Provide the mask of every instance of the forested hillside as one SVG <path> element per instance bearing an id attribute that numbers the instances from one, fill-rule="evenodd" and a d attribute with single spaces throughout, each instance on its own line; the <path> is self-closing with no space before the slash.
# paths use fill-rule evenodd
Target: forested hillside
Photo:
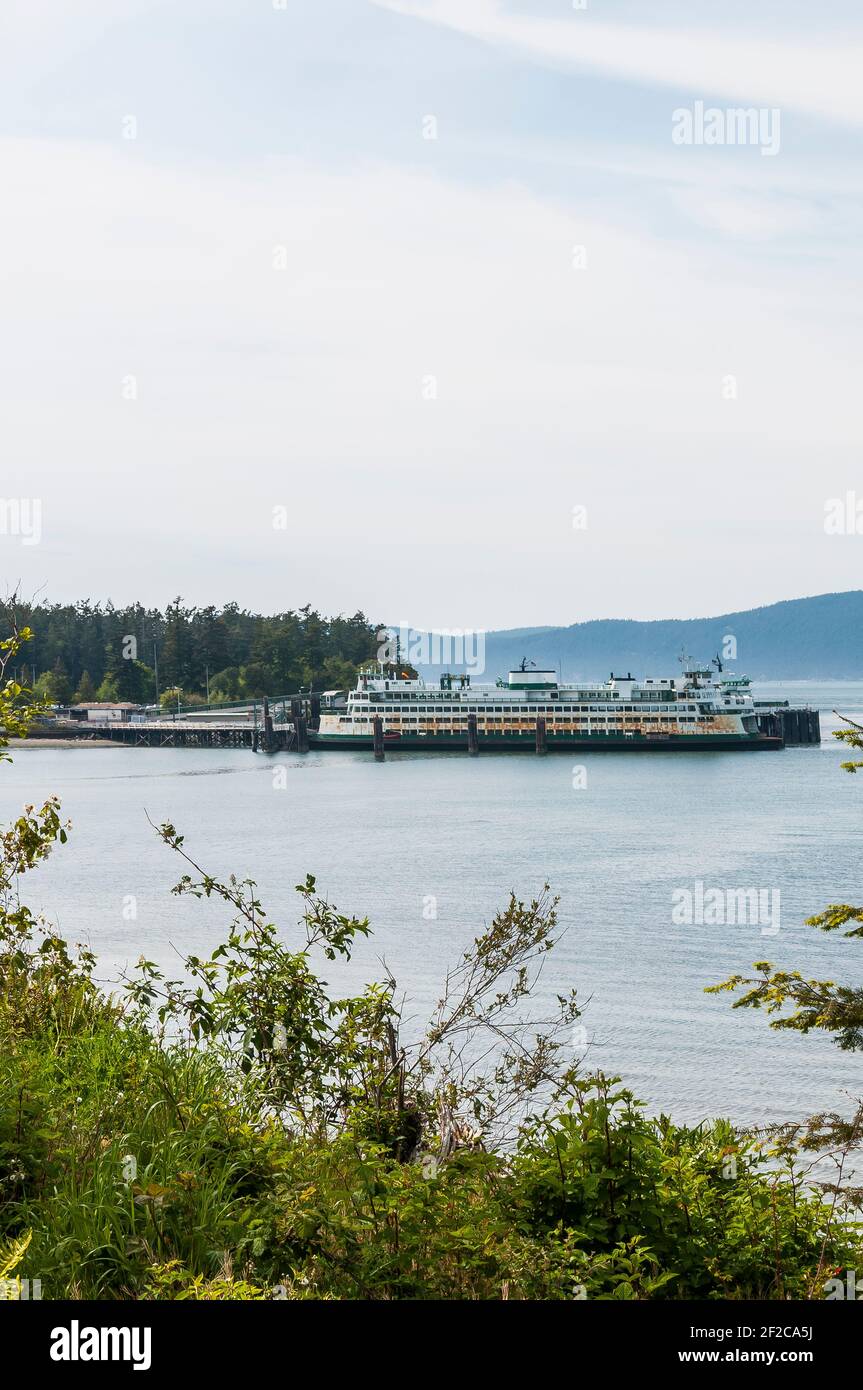
<path id="1" fill-rule="evenodd" d="M 52 702 L 101 699 L 149 701 L 156 695 L 156 668 L 160 692 L 180 689 L 185 697 L 204 697 L 209 683 L 210 698 L 227 700 L 310 688 L 342 687 L 353 682 L 356 666 L 376 653 L 375 627 L 361 612 L 349 617 L 325 617 L 309 606 L 268 616 L 251 613 L 233 604 L 200 608 L 185 607 L 179 597 L 164 612 L 137 604 L 123 608 L 87 601 L 66 605 L 18 606 L 18 619 L 39 634 L 22 658 L 19 675 Z"/>
<path id="2" fill-rule="evenodd" d="M 268 616 L 250 612 L 235 605 L 187 607 L 179 597 L 163 611 L 138 604 L 116 608 L 109 602 L 19 606 L 19 619 L 38 634 L 18 672 L 50 702 L 102 699 L 153 700 L 157 673 L 159 693 L 182 691 L 184 699 L 204 699 L 208 686 L 211 700 L 227 700 L 313 688 L 343 688 L 353 684 L 358 665 L 376 656 L 378 626 L 361 613 L 327 618 L 309 606 Z M 863 590 L 793 600 L 705 619 L 642 621 L 608 619 L 557 627 L 524 628 L 486 633 L 481 680 L 494 680 L 525 657 L 539 665 L 561 670 L 565 679 L 605 679 L 610 671 L 657 675 L 676 672 L 681 652 L 703 664 L 720 652 L 728 665 L 757 679 L 863 678 Z M 434 679 L 443 667 L 424 666 L 421 673 Z M 462 668 L 455 659 L 444 663 L 449 670 Z"/>
<path id="3" fill-rule="evenodd" d="M 574 624 L 566 627 L 540 627 L 488 632 L 485 643 L 485 678 L 493 679 L 518 663 L 524 655 L 538 665 L 561 670 L 565 679 L 606 679 L 611 670 L 640 676 L 678 673 L 678 657 L 683 650 L 699 663 L 705 663 L 721 652 L 732 669 L 743 671 L 756 679 L 863 678 L 863 591 L 851 591 L 785 601 L 763 607 L 701 619 L 644 621 L 609 619 Z M 435 675 L 437 668 L 428 667 L 424 674 Z"/>

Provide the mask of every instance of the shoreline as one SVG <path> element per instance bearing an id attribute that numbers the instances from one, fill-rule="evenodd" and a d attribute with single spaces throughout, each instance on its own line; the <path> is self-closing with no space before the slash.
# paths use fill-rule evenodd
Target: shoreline
<path id="1" fill-rule="evenodd" d="M 8 739 L 8 747 L 17 749 L 26 748 L 48 748 L 52 749 L 67 748 L 120 748 L 126 745 L 110 739 L 95 739 L 50 737 L 42 738 L 12 738 Z"/>

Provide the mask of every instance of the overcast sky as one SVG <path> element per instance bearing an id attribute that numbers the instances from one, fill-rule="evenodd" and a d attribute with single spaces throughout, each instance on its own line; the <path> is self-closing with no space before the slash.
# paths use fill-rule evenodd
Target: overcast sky
<path id="1" fill-rule="evenodd" d="M 861 461 L 861 263 L 860 140 L 863 133 L 863 13 L 853 0 L 661 0 L 586 0 L 320 0 L 27 0 L 0 21 L 3 499 L 40 499 L 41 534 L 0 534 L 3 581 L 52 600 L 238 602 L 266 613 L 301 604 L 444 628 L 490 628 L 614 617 L 698 616 L 861 585 L 863 535 L 825 534 L 825 502 L 863 489 Z M 696 106 L 778 109 L 778 146 L 674 143 L 674 111 Z"/>

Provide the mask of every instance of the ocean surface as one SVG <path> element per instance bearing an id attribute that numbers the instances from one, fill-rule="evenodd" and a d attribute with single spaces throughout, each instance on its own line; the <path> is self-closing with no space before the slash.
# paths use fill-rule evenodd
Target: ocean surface
<path id="1" fill-rule="evenodd" d="M 863 1061 L 821 1037 L 774 1032 L 760 1013 L 732 1009 L 730 995 L 707 996 L 703 988 L 764 958 L 818 977 L 846 981 L 863 980 L 863 944 L 806 928 L 803 920 L 832 902 L 862 902 L 863 778 L 840 771 L 849 751 L 829 736 L 839 723 L 832 709 L 863 721 L 863 682 L 760 685 L 755 694 L 812 702 L 822 710 L 822 745 L 774 752 L 530 754 L 398 754 L 377 765 L 366 751 L 263 756 L 240 751 L 23 746 L 0 771 L 0 820 L 56 792 L 74 826 L 68 842 L 22 884 L 22 896 L 69 937 L 92 944 L 107 982 L 144 952 L 177 973 L 180 953 L 206 953 L 218 940 L 229 915 L 218 905 L 170 895 L 184 868 L 147 823 L 169 820 L 185 835 L 188 850 L 208 872 L 255 878 L 268 913 L 298 942 L 296 884 L 312 871 L 320 888 L 341 910 L 370 917 L 374 933 L 346 967 L 327 964 L 323 974 L 340 988 L 355 989 L 387 966 L 398 979 L 413 1027 L 432 1009 L 447 969 L 514 891 L 526 899 L 547 881 L 559 899 L 562 940 L 543 970 L 540 993 L 550 997 L 576 987 L 585 1006 L 586 1047 L 573 1040 L 586 1065 L 620 1076 L 652 1108 L 690 1122 L 721 1113 L 741 1122 L 781 1120 L 848 1105 L 847 1096 L 863 1091 Z M 674 919 L 675 892 L 755 888 L 780 897 L 779 932 L 763 935 L 760 923 L 678 924 Z"/>

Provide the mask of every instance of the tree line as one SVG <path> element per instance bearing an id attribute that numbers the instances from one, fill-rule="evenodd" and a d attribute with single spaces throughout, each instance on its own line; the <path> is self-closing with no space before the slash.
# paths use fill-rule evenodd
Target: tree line
<path id="1" fill-rule="evenodd" d="M 267 616 L 245 610 L 236 605 L 189 607 L 178 597 L 162 611 L 136 603 L 122 607 L 83 600 L 73 604 L 17 605 L 18 619 L 38 635 L 21 657 L 16 676 L 43 700 L 58 705 L 98 700 L 127 700 L 141 703 L 181 696 L 185 702 L 234 700 L 311 689 L 345 688 L 353 683 L 358 666 L 376 655 L 378 628 L 361 612 L 327 618 L 309 605 Z"/>

